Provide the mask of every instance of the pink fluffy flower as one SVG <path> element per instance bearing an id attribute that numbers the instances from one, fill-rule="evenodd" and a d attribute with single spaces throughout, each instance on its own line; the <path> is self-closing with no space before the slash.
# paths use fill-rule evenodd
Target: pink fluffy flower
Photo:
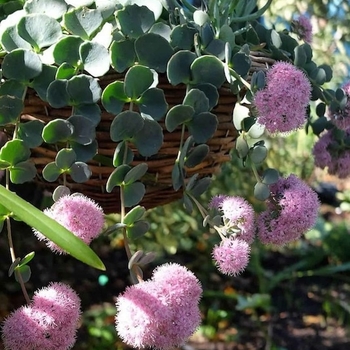
<path id="1" fill-rule="evenodd" d="M 61 197 L 58 201 L 53 204 L 51 208 L 45 209 L 44 213 L 51 218 L 55 220 L 78 237 L 88 244 L 101 233 L 104 223 L 104 214 L 102 208 L 91 199 L 81 194 L 74 194 Z M 54 252 L 65 253 L 63 250 L 54 243 L 48 239 L 41 233 L 34 229 L 33 231 L 39 240 L 44 240 L 49 248 Z"/>
<path id="2" fill-rule="evenodd" d="M 332 110 L 330 109 L 329 113 L 330 121 L 338 128 L 345 131 L 349 129 L 350 127 L 350 81 L 345 84 L 341 87 L 344 91 L 347 98 L 347 101 L 345 105 L 342 109 Z"/>
<path id="3" fill-rule="evenodd" d="M 312 31 L 312 25 L 309 18 L 308 17 L 304 15 L 300 15 L 296 20 L 292 21 L 291 28 L 292 32 L 296 33 L 300 39 L 305 41 L 307 43 L 311 43 L 313 38 Z"/>
<path id="4" fill-rule="evenodd" d="M 157 349 L 168 349 L 182 344 L 188 337 L 192 335 L 200 323 L 200 313 L 198 305 L 199 300 L 202 290 L 197 279 L 191 272 L 177 264 L 166 264 L 156 269 L 151 280 L 140 283 L 127 288 L 125 292 L 117 297 L 116 329 L 122 340 L 130 346 L 137 348 L 145 348 L 149 347 Z"/>
<path id="5" fill-rule="evenodd" d="M 344 133 L 343 137 L 337 137 L 334 129 L 329 130 L 324 133 L 318 140 L 315 144 L 312 152 L 314 157 L 315 165 L 316 166 L 323 169 L 327 168 L 329 174 L 336 175 L 340 178 L 347 178 L 350 174 L 350 149 L 344 141 L 346 138 L 350 140 L 350 127 L 348 130 L 343 132 Z"/>
<path id="6" fill-rule="evenodd" d="M 49 286 L 36 293 L 31 304 L 27 306 L 23 306 L 15 311 L 4 321 L 2 329 L 2 337 L 6 350 L 27 350 L 31 349 L 54 350 L 62 350 L 71 349 L 75 343 L 77 326 L 80 313 L 80 300 L 74 291 L 68 286 L 58 283 L 54 283 Z"/>
<path id="7" fill-rule="evenodd" d="M 228 196 L 220 195 L 218 196 L 214 196 L 210 202 L 209 207 L 216 208 L 222 211 L 223 215 L 224 223 L 226 232 L 247 242 L 252 243 L 254 239 L 255 231 L 255 215 L 253 207 L 247 202 L 244 198 L 236 196 Z"/>
<path id="8" fill-rule="evenodd" d="M 213 250 L 212 255 L 216 265 L 219 271 L 224 274 L 231 276 L 236 276 L 242 272 L 246 267 L 248 265 L 250 252 L 250 247 L 246 241 L 239 239 L 234 238 L 230 237 L 223 240 L 220 245 L 216 245 Z"/>
<path id="9" fill-rule="evenodd" d="M 319 202 L 317 194 L 306 184 L 296 176 L 292 174 L 287 178 L 280 178 L 277 183 L 270 186 L 271 194 L 271 198 L 267 200 L 267 209 L 258 215 L 257 222 L 258 237 L 263 244 L 270 244 L 282 245 L 297 239 L 303 234 L 313 227 L 317 219 L 319 207 Z"/>
<path id="10" fill-rule="evenodd" d="M 267 73 L 267 85 L 263 90 L 259 90 L 255 95 L 254 102 L 258 115 L 257 119 L 258 123 L 265 126 L 266 130 L 273 134 L 278 133 L 287 133 L 302 127 L 306 121 L 306 109 L 309 103 L 311 94 L 311 85 L 308 79 L 304 73 L 290 63 L 282 62 L 277 62 L 271 67 Z"/>

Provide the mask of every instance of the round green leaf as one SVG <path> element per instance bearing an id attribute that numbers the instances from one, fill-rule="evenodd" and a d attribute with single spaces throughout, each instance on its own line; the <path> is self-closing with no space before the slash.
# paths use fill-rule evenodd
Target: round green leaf
<path id="1" fill-rule="evenodd" d="M 68 81 L 67 88 L 67 92 L 70 98 L 70 104 L 73 105 L 88 104 L 97 103 L 100 99 L 101 94 L 102 90 L 98 83 L 97 79 L 87 75 L 82 74 L 74 77 Z"/>
<path id="2" fill-rule="evenodd" d="M 44 13 L 53 18 L 58 19 L 66 12 L 67 6 L 66 2 L 63 0 L 49 0 L 51 1 L 43 0 L 34 0 L 30 1 L 26 1 L 23 8 L 26 12 L 30 14 L 35 13 Z"/>
<path id="3" fill-rule="evenodd" d="M 34 78 L 31 85 L 35 90 L 39 96 L 43 101 L 47 101 L 47 93 L 49 85 L 55 80 L 56 73 L 57 71 L 57 67 L 45 65 L 42 65 L 42 70 L 40 74 Z"/>
<path id="4" fill-rule="evenodd" d="M 129 226 L 133 224 L 142 218 L 146 211 L 146 209 L 142 206 L 137 206 L 133 208 L 125 215 L 123 223 Z"/>
<path id="5" fill-rule="evenodd" d="M 316 107 L 316 113 L 318 117 L 323 117 L 325 115 L 326 109 L 326 104 L 322 102 L 320 102 Z"/>
<path id="6" fill-rule="evenodd" d="M 154 77 L 152 71 L 147 67 L 141 65 L 137 65 L 130 68 L 125 76 L 124 85 L 124 91 L 127 96 L 133 100 L 137 100 L 154 82 Z"/>
<path id="7" fill-rule="evenodd" d="M 157 153 L 161 147 L 163 143 L 163 132 L 162 128 L 158 122 L 148 118 L 144 118 L 144 123 L 142 129 L 137 133 L 133 136 L 132 141 L 135 145 L 141 155 L 145 157 L 149 157 Z"/>
<path id="8" fill-rule="evenodd" d="M 56 79 L 66 79 L 68 80 L 72 78 L 76 75 L 76 68 L 71 65 L 67 63 L 62 63 L 58 68 L 56 74 Z"/>
<path id="9" fill-rule="evenodd" d="M 245 77 L 249 72 L 251 65 L 251 61 L 250 56 L 242 52 L 238 52 L 233 56 L 231 61 L 232 67 L 235 71 L 238 74 L 243 77 Z"/>
<path id="10" fill-rule="evenodd" d="M 60 79 L 62 80 L 55 80 L 50 83 L 47 90 L 47 100 L 50 105 L 55 108 L 61 108 L 69 105 L 69 101 L 70 97 L 67 91 L 68 84 L 68 80 L 64 79 Z"/>
<path id="11" fill-rule="evenodd" d="M 89 41 L 91 42 L 86 42 L 80 46 L 80 54 L 81 60 L 84 66 L 84 69 L 94 77 L 98 77 L 102 76 L 109 70 L 110 66 L 109 52 L 108 52 L 107 48 L 97 42 L 93 42 Z"/>
<path id="12" fill-rule="evenodd" d="M 186 95 L 182 104 L 190 106 L 194 109 L 195 114 L 198 114 L 203 112 L 207 112 L 209 109 L 209 101 L 205 94 L 205 93 L 198 89 L 191 89 Z"/>
<path id="13" fill-rule="evenodd" d="M 15 268 L 15 278 L 18 283 L 19 281 L 17 275 L 17 273 L 21 275 L 21 278 L 23 283 L 27 283 L 30 279 L 31 275 L 31 270 L 29 266 L 27 265 L 22 265 L 24 266 L 19 266 Z"/>
<path id="14" fill-rule="evenodd" d="M 103 22 L 103 18 L 101 12 L 97 9 L 90 9 L 84 6 L 76 8 L 66 13 L 63 17 L 63 24 L 67 29 L 71 33 L 80 37 L 85 40 L 89 40 L 94 32 L 100 27 Z"/>
<path id="15" fill-rule="evenodd" d="M 36 51 L 40 51 L 43 47 L 48 47 L 56 43 L 62 35 L 62 31 L 60 25 L 55 19 L 44 14 L 35 13 L 24 17 L 18 22 L 17 28 L 19 35 L 25 40 L 31 44 Z"/>
<path id="16" fill-rule="evenodd" d="M 30 156 L 30 150 L 22 140 L 18 139 L 14 139 L 7 142 L 6 143 L 0 150 L 0 159 L 7 162 L 13 166 L 14 166 L 19 163 L 27 160 Z"/>
<path id="17" fill-rule="evenodd" d="M 55 163 L 58 168 L 64 170 L 68 170 L 76 160 L 76 155 L 73 149 L 63 148 L 65 149 L 61 149 L 57 154 L 55 159 Z"/>
<path id="18" fill-rule="evenodd" d="M 243 120 L 248 117 L 249 117 L 250 112 L 248 108 L 239 103 L 236 103 L 234 107 L 233 114 L 233 119 L 234 125 L 237 130 L 242 130 L 243 126 L 242 125 Z"/>
<path id="19" fill-rule="evenodd" d="M 172 47 L 185 50 L 190 50 L 193 48 L 194 44 L 194 37 L 197 32 L 197 30 L 191 27 L 190 28 L 188 24 L 181 24 L 183 25 L 178 25 L 174 27 L 171 33 L 171 43 Z"/>
<path id="20" fill-rule="evenodd" d="M 113 167 L 117 167 L 122 164 L 129 164 L 133 161 L 134 155 L 131 149 L 127 146 L 127 142 L 123 141 L 119 143 L 118 143 L 113 156 Z"/>
<path id="21" fill-rule="evenodd" d="M 96 127 L 99 123 L 101 119 L 101 110 L 98 104 L 94 103 L 95 104 L 83 104 L 74 106 L 73 110 L 73 114 L 76 115 L 83 116 L 87 119 Z"/>
<path id="22" fill-rule="evenodd" d="M 69 173 L 73 180 L 74 181 L 78 183 L 81 183 L 86 181 L 90 178 L 92 174 L 91 170 L 87 164 L 83 162 L 75 162 L 71 167 Z"/>
<path id="23" fill-rule="evenodd" d="M 17 122 L 22 112 L 24 107 L 22 99 L 16 97 L 5 95 L 1 96 L 0 97 L 0 125 L 2 125 L 13 124 Z"/>
<path id="24" fill-rule="evenodd" d="M 60 185 L 56 187 L 52 195 L 52 199 L 56 202 L 57 201 L 64 196 L 70 195 L 71 193 L 70 189 L 66 186 Z"/>
<path id="25" fill-rule="evenodd" d="M 250 154 L 249 155 L 252 162 L 256 164 L 259 164 L 265 160 L 267 156 L 268 152 L 266 147 L 265 146 L 257 145 L 259 146 L 255 146 L 250 150 Z"/>
<path id="26" fill-rule="evenodd" d="M 136 59 L 136 55 L 134 47 L 134 41 L 130 40 L 123 40 L 119 41 L 114 41 L 110 47 L 111 61 L 112 67 L 118 72 L 124 72 L 125 70 L 133 65 Z"/>
<path id="27" fill-rule="evenodd" d="M 168 62 L 171 57 L 173 53 L 173 49 L 167 40 L 161 36 L 157 34 L 152 33 L 148 33 L 139 37 L 135 42 L 135 51 L 138 58 L 139 63 L 143 65 L 147 66 L 159 72 L 163 73 L 166 71 Z"/>
<path id="28" fill-rule="evenodd" d="M 70 144 L 72 148 L 75 152 L 76 153 L 77 161 L 87 162 L 93 158 L 97 153 L 98 145 L 96 140 L 87 145 L 83 145 L 75 142 L 71 140 Z"/>
<path id="29" fill-rule="evenodd" d="M 27 160 L 19 163 L 17 163 L 12 167 L 10 169 L 10 179 L 12 183 L 19 184 L 23 184 L 23 183 L 31 181 L 36 176 L 37 172 L 36 168 L 34 164 L 31 160 Z"/>
<path id="30" fill-rule="evenodd" d="M 192 120 L 187 124 L 189 132 L 193 137 L 196 143 L 204 143 L 213 136 L 217 129 L 218 121 L 217 116 L 209 112 L 204 112 L 193 116 Z"/>
<path id="31" fill-rule="evenodd" d="M 0 84 L 0 98 L 4 97 L 4 95 L 8 95 L 12 97 L 17 97 L 17 98 L 22 100 L 26 90 L 26 85 L 18 81 L 14 80 L 6 80 Z M 1 108 L 1 103 L 0 106 Z"/>
<path id="32" fill-rule="evenodd" d="M 42 144 L 43 140 L 41 136 L 44 127 L 44 123 L 38 120 L 33 120 L 25 123 L 21 123 L 19 124 L 18 133 L 19 138 L 23 140 L 26 145 L 30 148 L 34 148 L 39 146 Z"/>
<path id="33" fill-rule="evenodd" d="M 262 182 L 267 185 L 270 185 L 277 182 L 279 178 L 279 172 L 275 169 L 271 168 L 267 168 L 263 173 L 262 178 Z"/>
<path id="34" fill-rule="evenodd" d="M 192 168 L 200 164 L 207 156 L 209 152 L 209 146 L 205 144 L 200 144 L 193 148 L 190 152 L 188 156 L 186 157 L 185 164 L 186 167 Z"/>
<path id="35" fill-rule="evenodd" d="M 214 85 L 207 83 L 203 83 L 205 84 L 200 84 L 195 86 L 195 88 L 203 92 L 207 98 L 209 103 L 209 107 L 208 109 L 210 110 L 216 106 L 218 102 L 219 98 L 219 93 L 217 89 Z"/>
<path id="36" fill-rule="evenodd" d="M 323 85 L 327 80 L 327 76 L 326 71 L 322 68 L 318 67 L 318 68 L 312 71 L 310 75 L 310 78 L 314 80 L 318 85 Z"/>
<path id="37" fill-rule="evenodd" d="M 51 143 L 62 142 L 66 141 L 70 138 L 74 131 L 74 127 L 73 126 L 69 121 L 62 119 L 56 119 L 51 121 L 44 127 L 42 135 L 43 139 L 46 143 Z"/>
<path id="38" fill-rule="evenodd" d="M 10 277 L 11 277 L 15 269 L 19 264 L 21 260 L 20 256 L 19 258 L 18 256 L 15 260 L 15 261 L 12 262 L 9 268 L 8 275 Z"/>
<path id="39" fill-rule="evenodd" d="M 243 159 L 248 155 L 249 151 L 249 146 L 245 138 L 241 135 L 237 138 L 236 143 L 236 150 L 239 158 Z"/>
<path id="40" fill-rule="evenodd" d="M 197 198 L 201 195 L 207 191 L 212 181 L 210 177 L 206 177 L 199 179 L 191 190 L 191 194 L 196 198 Z"/>
<path id="41" fill-rule="evenodd" d="M 53 52 L 53 56 L 56 64 L 60 65 L 66 63 L 74 67 L 78 66 L 80 58 L 79 50 L 80 46 L 84 41 L 78 36 L 71 35 L 61 38 L 54 47 Z"/>
<path id="42" fill-rule="evenodd" d="M 180 166 L 179 162 L 175 162 L 175 163 L 172 169 L 172 184 L 175 191 L 177 191 L 183 186 L 184 182 L 184 171 L 182 167 Z"/>
<path id="43" fill-rule="evenodd" d="M 148 222 L 143 220 L 141 220 L 136 222 L 131 226 L 129 226 L 126 228 L 127 232 L 127 237 L 133 240 L 138 238 L 141 237 L 148 232 L 150 226 Z"/>
<path id="44" fill-rule="evenodd" d="M 204 55 L 195 59 L 191 66 L 192 83 L 196 84 L 205 83 L 210 83 L 217 87 L 221 87 L 226 80 L 224 72 L 224 67 L 222 62 L 216 57 L 208 55 Z"/>
<path id="45" fill-rule="evenodd" d="M 195 53 L 186 50 L 182 50 L 173 55 L 170 59 L 167 68 L 167 76 L 169 81 L 172 85 L 176 85 L 181 83 L 188 84 L 191 80 L 191 72 L 190 67 L 193 62 L 197 56 Z"/>
<path id="46" fill-rule="evenodd" d="M 262 137 L 265 132 L 265 126 L 260 124 L 255 123 L 255 124 L 249 129 L 248 134 L 251 138 L 257 139 L 261 137 Z"/>
<path id="47" fill-rule="evenodd" d="M 139 164 L 138 164 L 134 167 L 130 169 L 130 170 L 125 176 L 124 181 L 126 185 L 128 185 L 137 181 L 141 179 L 146 173 L 148 169 L 148 167 L 147 163 L 141 163 Z"/>
<path id="48" fill-rule="evenodd" d="M 27 49 L 31 50 L 31 45 L 26 41 L 18 34 L 17 27 L 18 26 L 14 25 L 6 28 L 1 34 L 0 41 L 3 48 L 8 52 L 10 52 L 18 48 Z"/>
<path id="49" fill-rule="evenodd" d="M 164 91 L 158 88 L 151 88 L 145 91 L 137 102 L 140 112 L 146 114 L 150 116 L 155 120 L 159 121 L 164 116 L 168 109 L 168 105 L 165 98 Z"/>
<path id="50" fill-rule="evenodd" d="M 141 131 L 143 127 L 145 122 L 139 113 L 131 111 L 123 111 L 115 117 L 111 124 L 110 129 L 110 134 L 112 141 L 117 142 L 123 140 L 128 140 L 135 136 L 139 132 Z"/>
<path id="51" fill-rule="evenodd" d="M 139 6 L 135 4 L 133 5 L 128 5 L 121 9 L 116 12 L 116 16 L 121 28 L 121 30 L 125 35 L 127 37 L 133 38 L 137 38 L 148 31 L 151 28 L 155 21 L 154 13 L 145 6 Z"/>
<path id="52" fill-rule="evenodd" d="M 125 93 L 124 90 L 124 83 L 121 81 L 115 81 L 107 86 L 104 90 L 102 94 L 101 101 L 104 107 L 109 113 L 116 114 L 120 113 L 123 109 L 125 102 L 129 102 L 129 99 Z"/>
<path id="53" fill-rule="evenodd" d="M 184 105 L 177 105 L 173 107 L 168 111 L 168 112 L 165 119 L 165 123 L 166 129 L 170 132 L 172 132 L 179 126 L 190 121 L 193 117 L 195 112 L 193 107 Z"/>
<path id="54" fill-rule="evenodd" d="M 3 74 L 5 77 L 26 83 L 40 74 L 42 70 L 42 64 L 39 56 L 35 53 L 31 51 L 23 49 L 16 49 L 5 56 L 1 65 Z"/>
<path id="55" fill-rule="evenodd" d="M 106 190 L 108 193 L 112 192 L 112 191 L 115 186 L 119 186 L 123 184 L 125 175 L 128 173 L 131 168 L 132 167 L 126 164 L 121 164 L 112 172 L 107 181 L 106 186 Z"/>
<path id="56" fill-rule="evenodd" d="M 20 265 L 23 266 L 27 264 L 34 258 L 35 254 L 34 250 L 33 252 L 27 254 L 24 258 L 20 260 Z"/>
<path id="57" fill-rule="evenodd" d="M 93 122 L 81 115 L 73 115 L 66 120 L 71 123 L 73 126 L 73 132 L 70 138 L 70 140 L 72 140 L 77 143 L 84 145 L 87 145 L 91 143 L 96 137 L 95 126 Z"/>
<path id="58" fill-rule="evenodd" d="M 124 186 L 124 202 L 126 207 L 132 207 L 138 204 L 142 199 L 145 193 L 145 186 L 143 183 L 139 182 L 135 182 Z"/>
<path id="59" fill-rule="evenodd" d="M 261 201 L 264 201 L 269 198 L 270 194 L 269 186 L 263 183 L 257 182 L 254 188 L 254 194 L 255 198 Z"/>
<path id="60" fill-rule="evenodd" d="M 44 168 L 42 172 L 43 177 L 46 181 L 51 182 L 52 182 L 56 181 L 61 174 L 61 169 L 57 167 L 57 165 L 53 162 L 49 162 Z"/>

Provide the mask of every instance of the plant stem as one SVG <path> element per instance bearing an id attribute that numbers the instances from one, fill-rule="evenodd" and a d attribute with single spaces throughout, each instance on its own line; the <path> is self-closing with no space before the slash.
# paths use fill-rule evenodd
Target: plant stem
<path id="1" fill-rule="evenodd" d="M 16 259 L 16 257 L 12 236 L 11 224 L 10 217 L 7 217 L 6 220 L 7 232 L 7 236 L 9 245 L 9 249 L 11 258 L 11 262 L 14 263 Z M 22 292 L 27 303 L 30 304 L 30 299 L 25 286 L 21 273 L 15 268 L 14 272 L 17 279 L 21 287 Z M 7 169 L 5 170 L 6 182 L 6 189 L 9 189 L 9 170 Z"/>
<path id="2" fill-rule="evenodd" d="M 129 241 L 127 236 L 126 229 L 127 228 L 123 227 L 122 232 L 123 234 L 124 246 L 127 256 L 129 262 L 131 260 L 132 254 L 130 248 Z M 120 195 L 121 211 L 120 216 L 121 214 L 121 223 L 125 222 L 124 221 L 125 215 L 125 208 L 124 191 L 124 187 L 122 184 L 120 187 Z M 140 274 L 139 270 L 136 265 L 132 265 L 131 272 L 134 273 L 138 281 L 141 282 L 143 281 L 142 275 Z"/>

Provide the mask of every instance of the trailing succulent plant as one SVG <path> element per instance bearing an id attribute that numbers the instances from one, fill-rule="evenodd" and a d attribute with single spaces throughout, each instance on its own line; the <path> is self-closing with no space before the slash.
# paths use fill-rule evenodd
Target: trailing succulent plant
<path id="1" fill-rule="evenodd" d="M 60 180 L 55 199 L 69 193 L 69 182 L 82 183 L 88 181 L 92 173 L 89 162 L 93 160 L 100 167 L 105 165 L 115 167 L 105 184 L 108 193 L 116 187 L 124 186 L 124 206 L 133 207 L 141 201 L 146 191 L 143 179 L 147 178 L 148 160 L 156 158 L 163 144 L 163 133 L 181 129 L 181 136 L 170 180 L 175 191 L 182 189 L 185 207 L 192 209 L 191 201 L 207 189 L 209 180 L 195 175 L 186 180 L 187 168 L 196 168 L 207 156 L 210 150 L 206 143 L 214 136 L 219 123 L 215 110 L 223 87 L 238 98 L 233 113 L 233 123 L 239 134 L 236 144 L 236 154 L 245 161 L 249 159 L 255 167 L 265 160 L 267 151 L 261 138 L 266 127 L 259 122 L 259 104 L 255 102 L 255 96 L 276 96 L 269 101 L 275 107 L 280 96 L 269 90 L 265 72 L 275 62 L 280 61 L 297 69 L 310 81 L 304 86 L 307 92 L 310 83 L 311 100 L 320 100 L 316 112 L 319 118 L 312 120 L 307 101 L 304 105 L 305 119 L 317 135 L 327 128 L 326 105 L 331 105 L 334 111 L 343 108 L 347 101 L 345 92 L 340 88 L 335 92 L 321 86 L 332 79 L 332 70 L 326 65 L 317 65 L 312 59 L 312 50 L 301 22 L 294 22 L 291 28 L 295 33 L 266 28 L 259 20 L 273 0 L 268 0 L 261 9 L 256 9 L 256 1 L 202 1 L 199 7 L 195 7 L 187 0 L 122 1 L 93 0 L 14 0 L 0 5 L 1 82 L 0 87 L 0 125 L 9 141 L 4 140 L 0 153 L 0 167 L 8 172 L 11 183 L 22 183 L 30 181 L 37 176 L 37 165 L 33 161 L 31 151 L 43 144 L 56 152 L 54 159 L 47 161 L 39 175 L 49 182 Z M 270 194 L 269 185 L 277 181 L 278 171 L 269 168 L 259 177 L 254 196 L 264 201 Z M 99 153 L 99 134 L 102 129 L 110 132 L 112 155 Z M 170 103 L 165 91 L 168 85 L 185 89 L 180 103 Z M 34 96 L 47 114 L 39 118 L 31 114 Z M 288 132 L 302 125 L 298 124 L 278 131 Z M 100 121 L 103 110 L 109 113 L 109 119 Z M 63 108 L 65 117 L 54 112 Z M 288 87 L 282 92 L 288 96 Z M 139 163 L 131 164 L 136 157 Z"/>

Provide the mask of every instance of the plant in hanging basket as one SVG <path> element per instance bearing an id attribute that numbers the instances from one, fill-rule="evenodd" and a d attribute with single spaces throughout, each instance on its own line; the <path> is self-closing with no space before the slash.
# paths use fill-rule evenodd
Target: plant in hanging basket
<path id="1" fill-rule="evenodd" d="M 3 147 L 0 155 L 2 168 L 9 168 L 12 183 L 22 183 L 32 180 L 48 188 L 55 189 L 59 183 L 74 192 L 81 192 L 98 201 L 107 212 L 118 212 L 119 206 L 115 192 L 120 184 L 125 186 L 125 206 L 132 206 L 140 202 L 148 208 L 169 202 L 181 197 L 187 190 L 198 196 L 207 188 L 209 176 L 218 171 L 221 164 L 230 160 L 230 152 L 235 146 L 238 131 L 253 125 L 256 118 L 250 104 L 254 93 L 265 86 L 264 71 L 277 60 L 287 61 L 315 76 L 314 85 L 330 80 L 329 70 L 323 68 L 324 75 L 316 74 L 320 70 L 312 60 L 312 52 L 308 44 L 300 44 L 286 32 L 278 33 L 261 25 L 257 20 L 269 6 L 270 0 L 261 9 L 254 12 L 250 5 L 243 2 L 211 1 L 199 10 L 186 1 L 152 1 L 30 0 L 26 1 L 10 1 L 3 9 L 4 16 L 1 22 L 0 42 L 2 49 L 0 97 L 1 101 L 0 124 L 10 141 Z M 232 122 L 232 111 L 237 101 L 244 101 L 249 110 L 240 120 L 249 115 L 251 123 Z"/>

